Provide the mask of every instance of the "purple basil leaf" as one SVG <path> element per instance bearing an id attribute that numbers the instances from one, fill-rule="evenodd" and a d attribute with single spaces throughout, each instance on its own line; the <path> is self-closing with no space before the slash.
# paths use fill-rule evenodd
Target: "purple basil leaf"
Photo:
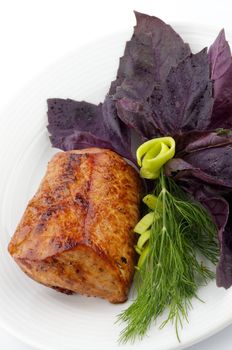
<path id="1" fill-rule="evenodd" d="M 149 105 L 147 106 L 147 101 L 153 93 L 155 86 L 165 80 L 172 66 L 175 66 L 182 60 L 190 54 L 190 50 L 188 46 L 173 29 L 158 18 L 135 12 L 137 23 L 135 27 L 134 33 L 130 41 L 126 44 L 124 56 L 121 58 L 116 80 L 112 82 L 109 94 L 113 96 L 117 103 L 118 114 L 124 123 L 135 130 L 144 140 L 157 134 L 155 127 L 153 118 Z"/>
<path id="2" fill-rule="evenodd" d="M 231 65 L 231 53 L 229 45 L 227 41 L 226 41 L 224 29 L 222 29 L 218 35 L 216 39 L 209 49 L 208 56 L 209 54 L 209 59 L 211 67 L 211 77 L 215 82 L 215 86 L 217 90 L 217 84 L 219 83 L 219 79 L 223 77 L 223 76 Z"/>
<path id="3" fill-rule="evenodd" d="M 222 287 L 227 288 L 231 287 L 232 283 L 232 219 L 231 214 L 229 215 L 230 210 L 228 202 L 222 197 L 218 195 L 214 195 L 211 188 L 207 189 L 207 186 L 202 186 L 198 183 L 199 184 L 194 186 L 194 199 L 200 202 L 208 211 L 217 227 L 218 231 L 218 235 L 220 247 L 220 255 L 219 260 L 216 271 L 216 278 L 218 287 Z"/>
<path id="4" fill-rule="evenodd" d="M 181 62 L 175 67 L 171 68 L 166 80 L 160 87 L 157 86 L 154 90 L 150 100 L 151 110 L 154 114 L 154 121 L 157 130 L 161 130 L 164 135 L 177 135 L 186 131 L 199 130 L 206 130 L 209 124 L 213 105 L 212 90 L 212 83 L 209 74 L 210 74 L 207 53 L 205 49 L 195 55 L 191 55 Z"/>
<path id="5" fill-rule="evenodd" d="M 130 41 L 126 43 L 125 49 L 124 56 L 120 58 L 120 62 L 117 74 L 116 80 L 111 83 L 109 94 L 112 95 L 116 93 L 120 94 L 120 89 L 122 94 L 123 91 L 129 95 L 139 98 L 145 94 L 149 94 L 149 90 L 152 89 L 154 77 L 153 78 L 154 64 L 154 60 L 152 48 L 152 38 L 150 33 L 146 34 L 146 33 L 140 38 L 136 38 L 134 34 Z"/>
<path id="6" fill-rule="evenodd" d="M 88 132 L 78 131 L 79 130 L 74 130 L 74 131 L 70 133 L 69 131 L 67 132 L 60 133 L 60 135 L 51 135 L 50 138 L 53 147 L 59 148 L 65 151 L 77 149 L 89 148 L 94 147 L 99 147 L 103 148 L 112 149 L 112 145 L 109 143 L 100 139 L 92 134 Z"/>
<path id="7" fill-rule="evenodd" d="M 160 130 L 158 130 L 157 126 L 154 120 L 154 115 L 152 112 L 150 105 L 146 102 L 139 102 L 126 97 L 124 97 L 116 102 L 118 115 L 123 122 L 130 128 L 132 129 L 138 134 L 142 141 L 145 141 L 152 138 L 159 136 L 163 134 Z"/>
<path id="8" fill-rule="evenodd" d="M 218 84 L 216 82 L 214 83 L 216 96 L 215 95 L 215 100 L 212 113 L 211 122 L 209 128 L 213 129 L 218 128 L 232 129 L 232 63 L 229 68 L 226 72 L 222 78 L 220 78 Z M 217 91 L 216 89 L 217 86 Z"/>
<path id="9" fill-rule="evenodd" d="M 220 287 L 228 288 L 232 286 L 232 217 L 230 213 L 229 218 L 227 224 L 224 231 L 223 230 L 221 241 L 221 251 L 219 263 L 217 267 L 217 285 Z M 231 210 L 231 205 L 230 208 Z"/>
<path id="10" fill-rule="evenodd" d="M 186 131 L 199 130 L 206 130 L 210 122 L 213 104 L 212 89 L 212 83 L 209 76 L 209 64 L 206 49 L 195 55 L 191 55 L 179 63 L 176 67 L 172 67 L 165 81 L 161 83 L 154 84 L 154 89 L 150 97 L 144 101 L 134 100 L 130 98 L 125 94 L 125 96 L 117 100 L 117 106 L 118 114 L 124 123 L 133 128 L 145 139 L 149 139 L 158 135 L 177 135 Z"/>
<path id="11" fill-rule="evenodd" d="M 231 143 L 231 132 L 228 130 L 224 130 L 222 131 L 213 132 L 205 131 L 195 131 L 184 133 L 180 135 L 175 136 L 176 146 L 176 156 L 179 157 L 184 154 L 193 152 L 194 151 L 198 151 L 202 149 L 206 149 L 215 147 L 227 145 Z"/>
<path id="12" fill-rule="evenodd" d="M 228 218 L 229 214 L 229 205 L 227 201 L 221 196 L 217 194 L 214 194 L 212 189 L 208 186 L 206 186 L 200 183 L 197 183 L 199 184 L 195 186 L 194 195 L 194 199 L 198 201 L 207 209 L 211 216 L 218 230 L 218 236 L 220 244 L 221 244 L 222 240 L 222 236 L 227 223 Z"/>
<path id="13" fill-rule="evenodd" d="M 222 238 L 224 231 L 225 227 L 226 227 L 229 215 L 229 205 L 226 199 L 221 196 L 215 192 L 213 188 L 199 181 L 195 181 L 191 179 L 191 180 L 185 183 L 186 184 L 182 183 L 181 187 L 187 192 L 188 192 L 193 199 L 200 203 L 206 208 L 210 215 L 217 228 L 218 232 L 218 237 L 220 246 L 222 242 Z"/>
<path id="14" fill-rule="evenodd" d="M 232 155 L 232 143 L 228 145 L 211 148 L 207 148 L 196 151 L 183 157 L 186 162 L 191 164 L 193 168 L 198 169 L 203 173 L 207 175 L 209 181 L 212 183 L 212 181 L 217 185 L 225 186 L 232 189 L 232 161 L 231 163 Z"/>
<path id="15" fill-rule="evenodd" d="M 228 42 L 226 41 L 224 29 L 219 34 L 215 41 L 212 45 L 209 50 L 209 57 L 211 68 L 211 77 L 214 81 L 214 96 L 215 100 L 212 113 L 211 122 L 209 128 L 232 128 L 232 61 L 230 48 Z"/>
<path id="16" fill-rule="evenodd" d="M 122 122 L 118 117 L 115 102 L 114 100 L 107 95 L 102 106 L 102 125 L 99 124 L 98 131 L 99 135 L 102 135 L 103 131 L 104 130 L 108 142 L 112 144 L 111 149 L 118 153 L 124 157 L 129 159 L 135 162 L 135 156 L 136 155 L 132 156 L 131 147 L 131 132 L 126 125 L 122 123 Z M 103 130 L 100 130 L 102 126 Z"/>
<path id="17" fill-rule="evenodd" d="M 177 150 L 176 157 L 168 162 L 166 166 L 166 172 L 170 177 L 171 173 L 178 180 L 189 179 L 194 178 L 209 184 L 213 186 L 217 186 L 220 191 L 224 189 L 232 190 L 232 164 L 231 160 L 232 156 L 232 137 L 230 133 L 226 133 L 221 136 L 215 132 L 210 133 L 198 133 L 194 132 L 192 133 L 184 134 L 179 136 L 178 142 L 184 146 L 181 150 Z M 187 138 L 189 138 L 189 143 L 187 143 Z M 197 135 L 200 137 L 197 139 Z"/>
<path id="18" fill-rule="evenodd" d="M 173 29 L 170 25 L 168 25 L 158 18 L 153 16 L 149 16 L 141 13 L 135 12 L 137 23 L 134 30 L 134 34 L 137 39 L 143 41 L 144 35 L 150 34 L 151 38 L 151 47 L 153 58 L 153 62 L 152 71 L 155 81 L 160 81 L 164 80 L 167 76 L 169 72 L 171 67 L 176 65 L 180 61 L 189 55 L 191 52 L 188 44 L 184 43 L 182 39 Z M 142 63 L 143 64 L 147 63 L 144 60 Z"/>
<path id="19" fill-rule="evenodd" d="M 110 94 L 114 94 L 117 87 L 117 96 L 124 96 L 124 94 L 130 94 L 132 99 L 135 95 L 142 99 L 148 97 L 153 89 L 154 81 L 160 81 L 165 79 L 171 67 L 176 65 L 181 60 L 190 54 L 190 50 L 189 45 L 184 43 L 180 36 L 168 25 L 158 18 L 141 13 L 135 12 L 137 24 L 134 28 L 134 32 L 131 40 L 127 42 L 125 49 L 124 56 L 120 59 L 120 63 L 117 74 L 117 79 L 111 84 Z M 139 89 L 137 86 L 139 84 Z"/>
<path id="20" fill-rule="evenodd" d="M 165 171 L 168 176 L 173 176 L 176 181 L 188 181 L 193 178 L 217 188 L 217 192 L 232 191 L 232 166 L 227 166 L 223 160 L 221 162 L 221 159 L 228 150 L 229 149 L 221 149 L 219 153 L 217 149 L 215 149 L 216 155 L 215 157 L 210 155 L 211 151 L 206 152 L 201 159 L 201 155 L 198 154 L 196 159 L 193 162 L 194 154 L 190 157 L 189 157 L 188 161 L 179 158 L 175 158 L 168 162 L 165 167 Z M 204 162 L 208 162 L 208 166 L 206 163 L 203 169 L 200 168 Z M 229 151 L 231 158 L 232 153 Z M 209 155 L 210 159 L 206 159 Z M 183 158 L 186 159 L 186 157 Z"/>
<path id="21" fill-rule="evenodd" d="M 115 104 L 108 96 L 103 104 L 96 105 L 88 103 L 84 101 L 80 102 L 68 99 L 48 99 L 48 130 L 51 134 L 50 138 L 53 146 L 65 150 L 80 149 L 88 147 L 95 147 L 108 148 L 133 161 L 133 158 L 131 152 L 131 137 L 130 132 L 127 127 L 123 124 L 117 116 Z"/>
<path id="22" fill-rule="evenodd" d="M 191 131 L 183 133 L 180 135 L 173 135 L 174 138 L 176 142 L 176 156 L 179 157 L 183 154 L 186 147 L 188 147 L 196 142 L 201 142 L 201 138 L 204 138 L 208 136 L 210 132 L 206 131 L 202 131 L 196 130 L 198 131 Z"/>
<path id="23" fill-rule="evenodd" d="M 223 192 L 226 189 L 232 189 L 232 181 L 227 181 L 230 183 L 226 183 L 222 179 L 218 179 L 197 167 L 186 161 L 180 158 L 172 158 L 165 166 L 165 172 L 167 176 L 171 176 L 179 183 L 183 186 L 187 187 L 186 184 L 190 183 L 194 178 L 194 183 L 201 182 L 206 185 L 209 185 L 217 188 L 216 192 L 219 193 Z"/>

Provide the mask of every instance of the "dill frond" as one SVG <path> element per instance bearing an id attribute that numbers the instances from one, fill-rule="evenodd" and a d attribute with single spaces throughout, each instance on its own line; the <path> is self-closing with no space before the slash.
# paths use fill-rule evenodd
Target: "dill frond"
<path id="1" fill-rule="evenodd" d="M 148 245 L 149 249 L 145 261 L 139 271 L 136 271 L 135 282 L 137 297 L 129 307 L 118 316 L 118 320 L 126 323 L 126 327 L 121 332 L 119 341 L 123 343 L 129 341 L 133 342 L 137 339 L 142 339 L 150 327 L 152 322 L 157 320 L 167 308 L 168 312 L 167 318 L 159 327 L 163 328 L 169 321 L 174 325 L 177 337 L 180 342 L 179 331 L 183 326 L 183 321 L 188 321 L 188 313 L 192 306 L 191 302 L 193 297 L 197 297 L 197 291 L 199 286 L 207 284 L 210 279 L 214 278 L 214 273 L 206 266 L 202 262 L 200 258 L 203 257 L 215 264 L 217 263 L 219 252 L 216 227 L 208 213 L 200 204 L 191 200 L 171 179 L 166 177 L 161 170 L 154 193 L 158 198 L 159 203 L 154 214 L 158 219 L 154 220 Z"/>

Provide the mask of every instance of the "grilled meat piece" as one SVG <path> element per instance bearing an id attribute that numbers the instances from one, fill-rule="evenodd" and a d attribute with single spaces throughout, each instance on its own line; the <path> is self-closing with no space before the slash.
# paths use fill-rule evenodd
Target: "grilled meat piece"
<path id="1" fill-rule="evenodd" d="M 8 248 L 11 255 L 23 271 L 33 279 L 45 285 L 66 293 L 78 293 L 90 296 L 97 296 L 107 299 L 113 303 L 125 302 L 133 278 L 135 259 L 133 228 L 139 219 L 139 204 L 141 196 L 141 184 L 139 174 L 117 154 L 107 149 L 90 148 L 90 149 L 61 152 L 57 153 L 49 163 L 47 171 L 36 194 L 30 201 L 11 241 Z"/>

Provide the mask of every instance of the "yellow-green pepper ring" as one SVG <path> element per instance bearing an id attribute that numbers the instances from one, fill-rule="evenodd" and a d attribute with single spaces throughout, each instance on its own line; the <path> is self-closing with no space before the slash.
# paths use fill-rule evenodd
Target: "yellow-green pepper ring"
<path id="1" fill-rule="evenodd" d="M 160 171 L 161 167 L 170 159 L 174 157 L 175 151 L 175 140 L 171 137 L 161 137 L 163 138 L 158 138 L 150 140 L 142 144 L 138 149 L 136 154 L 138 163 L 141 168 L 140 173 L 142 177 L 152 179 L 158 178 Z"/>
<path id="2" fill-rule="evenodd" d="M 154 220 L 154 213 L 152 212 L 150 212 L 144 216 L 143 217 L 137 224 L 134 229 L 134 232 L 141 234 L 149 229 L 152 224 Z"/>
<path id="3" fill-rule="evenodd" d="M 146 246 L 142 252 L 140 256 L 138 261 L 137 268 L 140 269 L 145 261 L 147 255 L 149 251 L 149 246 Z"/>
<path id="4" fill-rule="evenodd" d="M 151 230 L 148 230 L 146 231 L 140 235 L 140 236 L 137 242 L 137 246 L 138 250 L 142 252 L 143 249 L 145 244 L 149 239 L 150 238 Z"/>
<path id="5" fill-rule="evenodd" d="M 146 195 L 144 198 L 143 196 L 143 201 L 148 207 L 150 209 L 154 211 L 156 208 L 158 204 L 158 199 L 155 195 L 151 194 Z"/>

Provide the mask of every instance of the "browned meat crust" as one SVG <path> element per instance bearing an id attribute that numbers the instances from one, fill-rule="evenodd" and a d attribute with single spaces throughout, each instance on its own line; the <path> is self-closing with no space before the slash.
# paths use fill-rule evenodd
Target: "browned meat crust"
<path id="1" fill-rule="evenodd" d="M 50 162 L 45 176 L 36 194 L 29 203 L 12 239 L 8 248 L 10 253 L 21 268 L 26 274 L 38 282 L 66 293 L 77 293 L 102 297 L 114 303 L 125 301 L 133 278 L 135 258 L 133 229 L 139 218 L 139 203 L 141 195 L 141 184 L 138 173 L 118 155 L 110 150 L 92 148 L 79 151 L 58 152 Z"/>

